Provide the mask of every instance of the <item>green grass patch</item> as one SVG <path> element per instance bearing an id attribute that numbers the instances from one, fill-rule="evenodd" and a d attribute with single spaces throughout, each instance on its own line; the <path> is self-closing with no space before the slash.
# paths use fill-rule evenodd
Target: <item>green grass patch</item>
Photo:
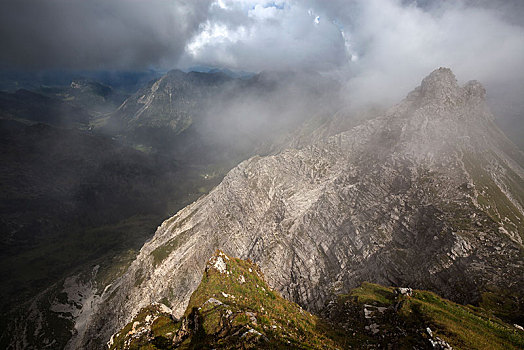
<path id="1" fill-rule="evenodd" d="M 365 304 L 369 304 L 387 306 L 392 305 L 395 301 L 395 295 L 393 289 L 376 284 L 364 282 L 361 286 L 352 290 L 350 294 L 351 297 L 356 297 L 359 303 Z"/>
<path id="2" fill-rule="evenodd" d="M 494 316 L 492 312 L 479 307 L 460 305 L 444 299 L 431 292 L 414 290 L 411 296 L 399 295 L 394 288 L 366 282 L 344 295 L 338 296 L 334 310 L 342 310 L 339 320 L 333 318 L 329 322 L 302 309 L 296 304 L 284 299 L 267 284 L 259 267 L 250 261 L 227 257 L 218 250 L 208 264 L 200 285 L 191 297 L 183 319 L 176 322 L 167 315 L 156 316 L 149 333 L 149 340 L 143 337 L 131 340 L 136 349 L 168 349 L 173 345 L 170 341 L 184 323 L 191 330 L 190 335 L 178 344 L 181 349 L 204 348 L 238 349 L 311 349 L 380 348 L 392 342 L 402 349 L 429 347 L 429 337 L 425 327 L 430 327 L 435 337 L 443 339 L 456 349 L 524 349 L 524 332 Z M 116 340 L 114 349 L 120 349 L 136 322 L 143 323 L 148 314 L 156 312 L 152 307 L 142 310 L 137 317 L 120 332 Z M 381 333 L 374 335 L 369 331 L 369 324 L 378 323 Z M 374 311 L 372 320 L 365 317 L 364 307 Z M 485 303 L 497 303 L 497 299 L 489 294 Z M 221 271 L 214 267 L 225 264 L 225 270 Z"/>
<path id="3" fill-rule="evenodd" d="M 416 291 L 414 297 L 407 300 L 404 306 L 405 310 L 411 310 L 416 309 L 428 323 L 434 326 L 437 331 L 437 334 L 450 343 L 454 348 L 463 349 L 520 349 L 524 348 L 524 332 L 519 331 L 514 327 L 503 322 L 499 319 L 495 317 L 491 318 L 480 312 L 476 311 L 472 308 L 456 304 L 450 301 L 440 298 L 436 294 L 425 291 Z"/>
<path id="4" fill-rule="evenodd" d="M 181 246 L 190 236 L 192 231 L 190 229 L 179 234 L 174 238 L 170 240 L 166 243 L 158 247 L 151 252 L 153 259 L 153 265 L 156 266 L 161 264 L 170 254 Z"/>

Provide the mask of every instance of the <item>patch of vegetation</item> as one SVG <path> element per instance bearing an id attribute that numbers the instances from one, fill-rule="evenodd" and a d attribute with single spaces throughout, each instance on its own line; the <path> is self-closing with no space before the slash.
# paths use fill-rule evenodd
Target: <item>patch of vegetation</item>
<path id="1" fill-rule="evenodd" d="M 397 289 L 370 283 L 364 283 L 347 294 L 338 296 L 337 300 L 329 304 L 323 318 L 311 314 L 296 304 L 286 300 L 268 286 L 258 266 L 252 262 L 228 257 L 218 250 L 208 263 L 200 285 L 192 295 L 185 313 L 181 320 L 170 319 L 167 314 L 161 315 L 154 305 L 144 309 L 117 335 L 112 349 L 123 349 L 124 342 L 129 349 L 185 349 L 204 348 L 227 349 L 333 349 L 356 348 L 385 348 L 392 343 L 398 349 L 427 348 L 431 346 L 430 340 L 440 339 L 449 343 L 455 349 L 519 349 L 524 347 L 524 332 L 511 325 L 505 323 L 483 308 L 459 305 L 439 297 L 434 293 L 416 290 L 406 294 L 400 293 Z M 147 314 L 152 322 L 146 323 Z M 139 331 L 139 327 L 145 327 L 146 331 Z"/>
<path id="2" fill-rule="evenodd" d="M 149 333 L 149 341 L 144 342 L 144 338 L 133 340 L 131 348 L 147 343 L 150 349 L 166 349 L 170 346 L 180 348 L 257 348 L 272 349 L 287 348 L 310 349 L 336 349 L 341 347 L 336 340 L 339 336 L 330 325 L 319 318 L 303 310 L 297 305 L 284 299 L 267 285 L 258 266 L 250 261 L 228 258 L 223 255 L 216 255 L 225 262 L 227 272 L 221 272 L 209 265 L 200 285 L 191 298 L 184 317 L 178 322 L 157 319 Z M 160 338 L 173 339 L 173 334 L 178 335 L 175 330 L 184 328 L 188 324 L 192 325 L 185 337 L 180 337 L 179 342 L 167 344 Z M 124 335 L 130 332 L 134 323 L 146 318 L 142 312 L 118 334 Z M 126 336 L 117 338 L 114 349 L 121 349 L 126 340 Z M 157 323 L 162 326 L 154 328 Z"/>
<path id="3" fill-rule="evenodd" d="M 479 303 L 480 307 L 488 312 L 490 312 L 495 316 L 513 324 L 524 325 L 524 297 L 514 292 L 492 287 L 490 291 L 487 291 L 482 294 L 481 302 Z"/>
<path id="4" fill-rule="evenodd" d="M 172 344 L 171 340 L 173 334 L 178 328 L 171 316 L 163 311 L 159 304 L 153 304 L 144 308 L 135 316 L 133 320 L 129 323 L 119 332 L 113 336 L 113 342 L 109 349 L 172 349 Z"/>
<path id="5" fill-rule="evenodd" d="M 364 282 L 361 286 L 352 290 L 348 297 L 356 298 L 357 303 L 366 304 L 371 304 L 383 306 L 392 306 L 396 299 L 395 295 L 392 290 L 392 288 L 385 287 L 375 284 Z"/>
<path id="6" fill-rule="evenodd" d="M 134 282 L 134 286 L 136 287 L 140 285 L 144 281 L 145 275 L 144 277 L 144 272 L 142 268 L 139 268 L 135 273 L 134 279 L 135 278 Z"/>
<path id="7" fill-rule="evenodd" d="M 150 253 L 153 257 L 153 262 L 154 266 L 161 264 L 172 252 L 180 247 L 189 237 L 192 231 L 190 229 L 179 234 L 174 238 L 170 240 L 166 243 L 158 247 Z"/>
<path id="8" fill-rule="evenodd" d="M 105 287 L 106 286 L 111 283 L 119 277 L 124 273 L 135 258 L 138 252 L 136 249 L 129 249 L 107 260 L 107 262 L 101 265 L 95 278 L 96 283 L 98 288 L 97 292 L 102 293 Z"/>
<path id="9" fill-rule="evenodd" d="M 164 297 L 159 301 L 162 305 L 163 304 L 168 307 L 171 307 L 171 303 L 169 301 L 166 297 Z"/>
<path id="10" fill-rule="evenodd" d="M 338 305 L 352 304 L 357 310 L 365 304 L 377 306 L 388 307 L 382 313 L 374 312 L 379 315 L 373 318 L 382 330 L 387 330 L 391 325 L 402 328 L 408 339 L 403 340 L 412 346 L 421 339 L 427 338 L 428 334 L 424 328 L 428 327 L 432 330 L 433 336 L 437 336 L 449 343 L 455 349 L 520 349 L 524 347 L 524 332 L 511 325 L 506 323 L 480 307 L 465 306 L 457 304 L 442 298 L 431 292 L 415 290 L 411 296 L 401 295 L 395 292 L 395 288 L 387 287 L 369 283 L 363 283 L 361 287 L 354 289 L 350 294 L 339 297 Z M 362 318 L 352 316 L 352 328 L 362 331 L 366 324 Z M 394 335 L 390 329 L 388 334 L 378 333 L 386 337 Z M 375 310 L 371 306 L 369 310 Z"/>
<path id="11" fill-rule="evenodd" d="M 258 331 L 261 335 L 249 341 L 259 347 L 287 348 L 291 347 L 300 348 L 339 348 L 331 326 L 317 317 L 303 310 L 296 304 L 286 300 L 268 286 L 258 266 L 250 261 L 233 258 L 229 258 L 219 252 L 215 255 L 226 263 L 226 272 L 221 272 L 209 265 L 201 283 L 190 299 L 188 310 L 199 307 L 204 321 L 204 329 L 206 333 L 205 341 L 212 346 L 225 347 L 234 347 L 242 336 L 247 337 Z M 213 299 L 223 303 L 218 306 L 208 301 Z"/>
<path id="12" fill-rule="evenodd" d="M 416 291 L 414 297 L 407 300 L 403 307 L 403 312 L 407 315 L 417 313 L 429 324 L 436 329 L 437 334 L 451 344 L 454 348 L 461 349 L 522 349 L 524 346 L 524 332 L 518 330 L 513 326 L 505 323 L 495 317 L 486 316 L 486 314 L 473 308 L 456 304 L 450 301 L 440 298 L 436 294 L 426 291 Z"/>

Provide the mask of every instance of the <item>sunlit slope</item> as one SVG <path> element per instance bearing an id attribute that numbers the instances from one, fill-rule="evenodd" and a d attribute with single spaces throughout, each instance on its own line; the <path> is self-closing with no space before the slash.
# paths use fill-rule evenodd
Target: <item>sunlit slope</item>
<path id="1" fill-rule="evenodd" d="M 250 261 L 231 258 L 218 250 L 208 262 L 200 285 L 192 295 L 187 309 L 180 320 L 174 319 L 167 305 L 156 303 L 141 310 L 125 327 L 111 338 L 110 349 L 179 349 L 207 348 L 211 349 L 284 348 L 310 349 L 381 348 L 408 349 L 445 349 L 447 345 L 457 349 L 520 349 L 524 344 L 524 331 L 497 318 L 483 309 L 459 305 L 426 291 L 385 287 L 367 282 L 345 295 L 341 295 L 329 303 L 324 313 L 324 319 L 309 313 L 296 304 L 284 299 L 267 284 L 259 267 Z"/>

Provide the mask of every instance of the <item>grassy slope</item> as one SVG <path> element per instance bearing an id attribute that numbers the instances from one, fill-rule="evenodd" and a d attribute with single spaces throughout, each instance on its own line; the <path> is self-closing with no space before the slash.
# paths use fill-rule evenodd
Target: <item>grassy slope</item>
<path id="1" fill-rule="evenodd" d="M 198 319 L 200 326 L 178 344 L 180 348 L 288 348 L 314 349 L 318 348 L 333 349 L 340 347 L 337 341 L 340 337 L 328 324 L 317 317 L 303 310 L 297 305 L 284 299 L 267 285 L 257 265 L 249 261 L 222 256 L 227 266 L 227 273 L 222 273 L 209 266 L 197 290 L 193 293 L 183 320 L 178 322 L 161 320 L 166 333 L 160 334 L 150 325 L 149 336 L 139 337 L 130 342 L 129 332 L 136 321 L 145 320 L 147 309 L 142 310 L 116 337 L 112 349 L 124 349 L 127 340 L 128 348 L 153 349 L 169 349 L 173 347 L 171 340 L 176 330 L 180 328 L 185 319 Z"/>
<path id="2" fill-rule="evenodd" d="M 409 327 L 430 327 L 435 335 L 445 340 L 455 349 L 520 349 L 524 347 L 524 333 L 513 326 L 503 322 L 492 314 L 481 308 L 477 307 L 460 305 L 442 298 L 431 292 L 415 290 L 412 296 L 396 296 L 394 289 L 365 282 L 361 287 L 354 289 L 349 295 L 340 297 L 344 300 L 356 298 L 356 303 L 378 305 L 389 307 L 397 305 L 397 312 L 395 316 L 404 320 L 409 332 Z"/>
<path id="3" fill-rule="evenodd" d="M 191 298 L 184 317 L 180 320 L 172 320 L 168 313 L 162 313 L 158 304 L 144 309 L 116 335 L 111 349 L 234 348 L 289 348 L 312 349 L 357 348 L 376 348 L 394 344 L 394 349 L 426 348 L 430 346 L 426 327 L 430 327 L 433 332 L 432 339 L 441 338 L 457 349 L 518 349 L 524 347 L 524 333 L 513 326 L 505 323 L 483 309 L 455 304 L 427 291 L 414 291 L 412 296 L 398 295 L 393 288 L 367 283 L 345 295 L 340 295 L 330 306 L 332 310 L 328 321 L 305 311 L 296 304 L 286 300 L 268 286 L 258 266 L 252 262 L 228 257 L 218 251 L 209 263 L 200 285 Z M 364 308 L 373 309 L 371 318 L 364 317 Z M 375 335 L 368 327 L 373 324 L 378 325 L 379 331 Z M 225 262 L 225 271 L 214 268 L 221 262 Z"/>

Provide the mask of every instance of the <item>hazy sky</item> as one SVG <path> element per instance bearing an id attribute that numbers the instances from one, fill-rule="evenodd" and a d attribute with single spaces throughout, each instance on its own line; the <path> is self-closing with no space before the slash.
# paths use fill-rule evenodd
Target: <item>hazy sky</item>
<path id="1" fill-rule="evenodd" d="M 0 6 L 0 28 L 1 36 L 0 67 L 37 68 L 110 69 L 174 68 L 201 64 L 221 66 L 252 71 L 294 69 L 309 69 L 336 75 L 345 81 L 355 100 L 380 99 L 384 102 L 395 101 L 418 83 L 423 76 L 439 66 L 450 66 L 461 81 L 477 79 L 489 86 L 504 88 L 512 94 L 524 92 L 524 0 L 418 0 L 332 0 L 328 1 L 310 0 L 297 1 L 225 0 L 3 0 Z"/>

